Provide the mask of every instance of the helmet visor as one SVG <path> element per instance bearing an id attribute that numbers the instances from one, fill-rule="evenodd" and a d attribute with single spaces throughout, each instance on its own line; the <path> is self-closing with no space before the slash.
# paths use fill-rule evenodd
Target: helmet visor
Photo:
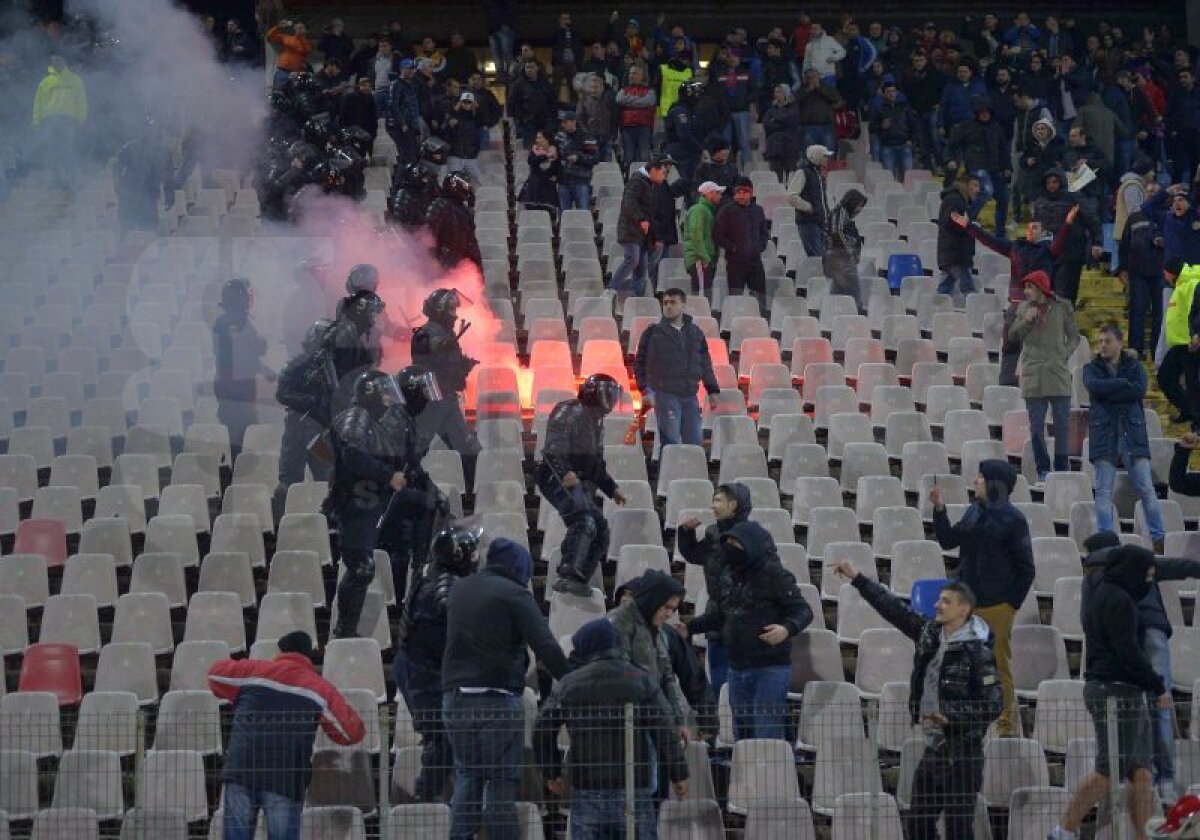
<path id="1" fill-rule="evenodd" d="M 393 376 L 383 375 L 375 379 L 373 384 L 377 391 L 381 403 L 386 406 L 403 403 L 403 400 L 399 388 Z"/>
<path id="2" fill-rule="evenodd" d="M 440 401 L 443 396 L 435 376 L 432 372 L 426 371 L 410 378 L 405 385 L 405 389 L 414 395 L 418 395 L 428 402 Z"/>

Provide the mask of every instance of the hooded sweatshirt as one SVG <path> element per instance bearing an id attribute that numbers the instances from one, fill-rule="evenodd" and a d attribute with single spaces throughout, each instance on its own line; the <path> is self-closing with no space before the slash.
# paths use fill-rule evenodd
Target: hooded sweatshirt
<path id="1" fill-rule="evenodd" d="M 687 563 L 702 566 L 707 590 L 710 596 L 717 591 L 721 569 L 721 537 L 738 523 L 747 521 L 753 508 L 750 490 L 743 484 L 735 482 L 721 485 L 717 488 L 736 499 L 736 509 L 733 516 L 724 520 L 718 520 L 707 527 L 702 536 L 698 537 L 696 530 L 681 528 L 677 530 L 676 535 L 679 552 Z M 769 550 L 777 559 L 777 551 L 772 540 Z"/>
<path id="2" fill-rule="evenodd" d="M 938 216 L 937 255 L 938 267 L 944 270 L 954 267 L 972 267 L 975 253 L 975 241 L 965 229 L 961 228 L 952 221 L 952 214 L 967 215 L 969 203 L 966 193 L 966 183 L 957 182 L 941 192 L 941 203 Z"/>
<path id="3" fill-rule="evenodd" d="M 527 665 L 526 647 L 531 647 L 538 659 L 557 680 L 568 671 L 567 661 L 527 586 L 532 572 L 532 560 L 526 548 L 505 538 L 497 538 L 490 543 L 485 568 L 457 582 L 450 595 L 447 610 L 446 646 L 442 664 L 443 689 L 482 688 L 519 695 L 523 692 Z"/>
<path id="4" fill-rule="evenodd" d="M 780 625 L 787 629 L 789 640 L 811 624 L 813 615 L 793 576 L 769 550 L 774 546 L 769 533 L 757 523 L 746 521 L 735 524 L 721 539 L 722 567 L 716 589 L 710 593 L 710 609 L 688 625 L 693 632 L 707 632 L 719 629 L 733 669 L 740 670 L 785 665 L 791 662 L 791 641 L 772 646 L 759 638 L 768 625 Z M 730 543 L 734 539 L 744 547 L 738 550 Z"/>
<path id="5" fill-rule="evenodd" d="M 958 523 L 951 525 L 945 507 L 934 509 L 933 519 L 937 540 L 943 549 L 960 548 L 959 562 L 955 576 L 970 587 L 975 594 L 978 607 L 989 607 L 1006 603 L 1018 610 L 1026 598 L 1034 578 L 1034 565 L 1030 533 L 1025 516 L 1008 500 L 1016 481 L 1016 471 L 1005 460 L 989 459 L 981 462 L 979 468 L 987 483 L 986 499 L 977 499 L 967 509 Z"/>
<path id="6" fill-rule="evenodd" d="M 946 652 L 956 646 L 974 642 L 988 645 L 992 632 L 984 620 L 973 615 L 964 624 L 948 636 L 943 628 L 940 633 L 940 643 L 929 660 L 923 676 L 923 689 L 919 704 L 919 715 L 921 719 L 926 747 L 936 747 L 944 737 L 943 728 L 926 721 L 927 716 L 941 713 L 940 689 L 942 682 L 942 668 Z"/>
<path id="7" fill-rule="evenodd" d="M 675 726 L 686 726 L 689 707 L 671 663 L 670 654 L 665 635 L 652 625 L 654 613 L 672 597 L 683 598 L 687 590 L 668 574 L 652 569 L 630 585 L 635 597 L 611 611 L 608 616 L 614 627 L 617 645 L 624 659 L 645 670 L 662 690 L 675 716 Z"/>
<path id="8" fill-rule="evenodd" d="M 1090 588 L 1080 610 L 1085 639 L 1086 660 L 1084 666 L 1084 676 L 1086 681 L 1127 683 L 1159 696 L 1166 690 L 1162 678 L 1156 673 L 1144 654 L 1139 639 L 1138 602 L 1145 598 L 1153 586 L 1153 578 L 1148 576 L 1154 565 L 1154 555 L 1150 550 L 1135 546 L 1122 546 L 1110 549 L 1098 582 Z"/>

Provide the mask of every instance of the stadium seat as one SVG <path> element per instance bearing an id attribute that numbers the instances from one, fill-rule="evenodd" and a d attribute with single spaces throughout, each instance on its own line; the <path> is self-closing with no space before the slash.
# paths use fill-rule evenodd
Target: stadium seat
<path id="1" fill-rule="evenodd" d="M 1091 737 L 1094 733 L 1091 719 L 1084 704 L 1083 695 L 1083 682 L 1074 680 L 1044 680 L 1039 684 L 1037 693 L 1032 738 L 1039 743 L 1044 750 L 1051 753 L 1064 754 L 1071 739 Z"/>
<path id="2" fill-rule="evenodd" d="M 114 618 L 111 639 L 112 643 L 131 643 L 144 642 L 150 645 L 156 655 L 170 653 L 174 648 L 170 611 L 170 599 L 162 591 L 130 592 L 118 597 Z M 182 586 L 177 596 L 182 597 Z"/>
<path id="3" fill-rule="evenodd" d="M 141 724 L 138 712 L 138 699 L 135 694 L 125 691 L 93 691 L 84 695 L 80 708 L 73 746 L 74 750 L 96 750 L 111 751 L 122 757 L 131 755 L 137 750 Z"/>
<path id="4" fill-rule="evenodd" d="M 186 820 L 190 823 L 206 819 L 208 814 L 203 757 L 199 752 L 184 750 L 152 750 L 146 753 L 144 769 L 143 784 L 138 787 L 137 805 L 146 809 L 175 808 L 182 809 Z"/>
<path id="5" fill-rule="evenodd" d="M 0 594 L 20 596 L 26 609 L 42 607 L 49 597 L 49 582 L 46 558 L 40 554 L 13 554 L 0 558 Z"/>
<path id="6" fill-rule="evenodd" d="M 1007 806 L 1014 791 L 1019 788 L 1034 786 L 1045 786 L 1049 784 L 1049 769 L 1041 745 L 1035 740 L 1020 738 L 998 738 L 988 741 L 984 746 L 983 780 L 980 795 L 987 806 L 993 808 L 1003 808 Z"/>
<path id="7" fill-rule="evenodd" d="M 63 751 L 58 698 L 54 693 L 46 691 L 20 691 L 0 697 L 0 740 L 6 749 L 28 751 L 40 760 L 59 757 Z"/>
<path id="8" fill-rule="evenodd" d="M 101 647 L 100 629 L 96 600 L 91 594 L 58 594 L 47 599 L 43 612 L 39 641 L 45 643 L 61 643 L 75 646 L 82 655 L 96 653 Z"/>
<path id="9" fill-rule="evenodd" d="M 159 696 L 154 658 L 154 650 L 150 643 L 138 641 L 125 643 L 115 642 L 107 644 L 101 650 L 96 670 L 95 691 L 131 691 L 136 694 L 140 705 L 150 705 L 156 703 Z"/>
<path id="10" fill-rule="evenodd" d="M 241 597 L 236 593 L 225 591 L 199 591 L 192 595 L 189 602 L 183 637 L 185 642 L 222 641 L 232 653 L 246 650 L 246 639 L 243 621 Z"/>
<path id="11" fill-rule="evenodd" d="M 755 801 L 793 801 L 800 798 L 800 794 L 791 746 L 787 742 L 775 739 L 749 738 L 737 741 L 733 746 L 728 797 L 728 806 L 731 813 L 746 815 Z"/>
<path id="12" fill-rule="evenodd" d="M 34 816 L 39 806 L 38 775 L 37 756 L 27 751 L 11 749 L 6 746 L 0 752 L 0 778 L 4 778 L 4 784 L 0 786 L 0 809 L 7 815 L 3 828 L 8 829 L 7 820 L 29 820 Z"/>
<path id="13" fill-rule="evenodd" d="M 50 808 L 37 811 L 34 817 L 30 836 L 31 840 L 57 840 L 70 837 L 74 840 L 99 840 L 100 836 L 97 813 L 90 808 Z"/>
<path id="14" fill-rule="evenodd" d="M 60 567 L 65 564 L 67 556 L 67 529 L 62 521 L 55 519 L 26 519 L 17 526 L 15 541 L 12 550 L 14 555 L 29 554 L 43 556 L 49 568 Z"/>
<path id="15" fill-rule="evenodd" d="M 162 696 L 155 725 L 154 750 L 194 750 L 203 755 L 219 755 L 222 751 L 222 743 L 218 701 L 210 690 L 171 690 Z"/>
<path id="16" fill-rule="evenodd" d="M 125 811 L 122 787 L 122 773 L 119 753 L 103 750 L 87 750 L 76 748 L 63 754 L 58 767 L 51 808 L 58 810 L 75 808 L 91 809 L 99 820 L 112 820 L 121 818 Z"/>
<path id="17" fill-rule="evenodd" d="M 25 651 L 22 661 L 18 686 L 18 692 L 52 692 L 58 699 L 59 705 L 78 705 L 82 696 L 82 681 L 78 650 L 72 645 L 52 643 L 30 645 Z"/>
<path id="18" fill-rule="evenodd" d="M 830 738 L 823 741 L 817 752 L 811 805 L 814 811 L 834 819 L 834 837 L 841 837 L 847 840 L 867 836 L 864 832 L 839 834 L 836 827 L 838 823 L 838 801 L 848 794 L 882 790 L 879 765 L 874 747 L 865 736 L 850 735 Z M 857 815 L 860 829 L 867 821 L 867 808 Z M 895 816 L 896 834 L 887 836 L 900 840 L 898 812 Z M 843 820 L 845 807 L 843 798 Z"/>
<path id="19" fill-rule="evenodd" d="M 914 646 L 912 641 L 894 628 L 871 628 L 863 630 L 860 639 L 854 684 L 863 698 L 870 700 L 879 700 L 884 684 L 905 679 L 910 674 Z"/>

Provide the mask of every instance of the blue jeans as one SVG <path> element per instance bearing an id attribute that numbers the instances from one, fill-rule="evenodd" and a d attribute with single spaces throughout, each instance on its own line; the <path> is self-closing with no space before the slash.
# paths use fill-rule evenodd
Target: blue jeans
<path id="1" fill-rule="evenodd" d="M 640 243 L 627 243 L 622 245 L 623 251 L 623 259 L 621 263 L 613 273 L 608 286 L 622 296 L 642 296 L 644 292 L 647 267 L 648 250 Z"/>
<path id="2" fill-rule="evenodd" d="M 1128 472 L 1137 494 L 1142 503 L 1147 523 L 1153 540 L 1158 541 L 1163 539 L 1165 535 L 1159 502 L 1155 492 L 1151 470 L 1150 458 L 1131 459 L 1123 446 L 1122 459 L 1129 465 Z M 1102 459 L 1093 462 L 1095 473 L 1095 483 L 1094 490 L 1098 531 L 1116 532 L 1112 517 L 1111 497 L 1117 474 L 1116 464 L 1112 460 Z"/>
<path id="3" fill-rule="evenodd" d="M 570 840 L 625 840 L 625 789 L 604 790 L 600 789 L 586 790 L 572 789 L 570 803 Z M 635 812 L 636 840 L 657 840 L 657 828 L 653 794 L 648 790 L 640 789 L 635 792 Z"/>
<path id="4" fill-rule="evenodd" d="M 806 149 L 811 145 L 817 144 L 836 152 L 836 132 L 833 124 L 807 124 L 800 126 L 803 139 L 802 148 Z"/>
<path id="5" fill-rule="evenodd" d="M 624 162 L 626 166 L 638 161 L 647 161 L 650 155 L 653 132 L 653 126 L 629 126 L 621 129 L 620 137 Z"/>
<path id="6" fill-rule="evenodd" d="M 572 184 L 566 184 L 560 183 L 557 188 L 560 211 L 576 208 L 590 210 L 590 184 L 586 183 Z"/>
<path id="7" fill-rule="evenodd" d="M 1154 778 L 1155 782 L 1174 779 L 1173 752 L 1173 744 L 1174 734 L 1171 710 L 1157 708 L 1155 696 L 1152 700 L 1148 693 L 1147 702 L 1150 712 L 1151 727 L 1153 736 L 1153 752 Z M 1164 681 L 1169 690 L 1172 678 L 1169 639 L 1164 631 L 1155 627 L 1147 627 L 1144 634 L 1143 652 L 1155 671 Z"/>
<path id="8" fill-rule="evenodd" d="M 731 667 L 728 673 L 729 698 L 733 714 L 736 739 L 753 738 L 763 738 L 786 739 L 786 697 L 790 683 L 791 665 L 779 665 L 741 670 Z"/>
<path id="9" fill-rule="evenodd" d="M 518 825 L 515 801 L 519 786 L 524 727 L 521 697 L 495 694 L 464 694 L 450 690 L 442 696 L 443 716 L 453 754 L 455 781 L 451 812 L 451 839 L 470 840 L 478 835 L 486 821 L 490 840 L 518 840 Z"/>
<path id="10" fill-rule="evenodd" d="M 889 146 L 879 145 L 879 161 L 884 169 L 891 171 L 898 181 L 903 181 L 905 173 L 913 167 L 913 152 L 911 144 L 895 146 Z"/>
<path id="11" fill-rule="evenodd" d="M 974 219 L 986 203 L 994 197 L 996 201 L 995 224 L 996 235 L 1003 238 L 1005 234 L 1009 199 L 1009 188 L 1007 180 L 997 173 L 996 177 L 981 168 L 970 173 L 980 178 L 980 192 L 977 198 L 968 206 L 968 216 Z"/>
<path id="12" fill-rule="evenodd" d="M 751 163 L 753 156 L 751 145 L 751 115 L 749 111 L 734 111 L 731 115 L 735 144 L 738 156 L 737 163 L 743 170 Z"/>
<path id="13" fill-rule="evenodd" d="M 798 222 L 798 232 L 807 256 L 814 257 L 824 256 L 827 246 L 827 241 L 824 229 L 821 225 L 815 222 Z M 797 282 L 808 278 L 796 277 Z"/>
<path id="14" fill-rule="evenodd" d="M 224 795 L 223 840 L 250 840 L 254 837 L 259 811 L 264 812 L 269 840 L 298 840 L 301 835 L 303 801 L 290 799 L 281 795 L 266 791 L 253 790 L 237 783 L 227 782 L 223 785 Z"/>
<path id="15" fill-rule="evenodd" d="M 662 445 L 680 443 L 702 445 L 702 433 L 701 412 L 697 395 L 683 396 L 655 391 L 654 395 L 658 432 Z"/>
<path id="16" fill-rule="evenodd" d="M 516 32 L 507 24 L 503 24 L 497 29 L 489 33 L 489 43 L 498 75 L 509 72 L 513 63 Z"/>
<path id="17" fill-rule="evenodd" d="M 719 697 L 721 688 L 728 682 L 729 669 L 729 660 L 728 653 L 722 641 L 716 634 L 711 634 L 707 641 L 707 655 L 711 685 L 714 697 Z"/>
<path id="18" fill-rule="evenodd" d="M 942 270 L 942 278 L 937 288 L 938 294 L 953 294 L 956 284 L 964 296 L 975 291 L 971 266 L 951 266 Z"/>
<path id="19" fill-rule="evenodd" d="M 1065 471 L 1069 469 L 1068 451 L 1069 439 L 1069 424 L 1071 400 L 1070 396 L 1057 397 L 1025 398 L 1030 424 L 1032 448 L 1039 478 L 1043 478 L 1051 469 L 1051 463 L 1045 440 L 1045 421 L 1048 408 L 1052 413 L 1054 427 L 1055 453 L 1052 467 L 1056 471 Z"/>

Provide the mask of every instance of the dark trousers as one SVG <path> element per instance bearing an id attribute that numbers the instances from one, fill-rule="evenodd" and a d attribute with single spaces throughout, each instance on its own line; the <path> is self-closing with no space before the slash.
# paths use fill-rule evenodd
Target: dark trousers
<path id="1" fill-rule="evenodd" d="M 945 816 L 945 840 L 972 840 L 975 802 L 982 783 L 983 767 L 982 757 L 967 757 L 955 754 L 944 744 L 937 748 L 927 750 L 917 767 L 914 778 L 911 805 L 905 821 L 908 840 L 938 840 L 936 825 L 940 814 Z"/>
<path id="2" fill-rule="evenodd" d="M 1005 386 L 1018 386 L 1017 370 L 1023 342 L 1009 337 L 1010 328 L 1014 322 L 1017 304 L 1011 302 L 1004 314 L 1001 348 L 1001 365 L 998 384 Z"/>
<path id="3" fill-rule="evenodd" d="M 593 573 L 606 556 L 609 542 L 609 528 L 596 499 L 594 488 L 581 481 L 572 489 L 567 489 L 544 463 L 536 475 L 538 488 L 559 514 L 568 528 L 561 544 L 561 559 L 557 569 L 558 575 L 577 580 L 586 584 L 590 582 Z"/>
<path id="4" fill-rule="evenodd" d="M 377 546 L 387 551 L 390 560 L 396 596 L 399 602 L 405 598 L 410 570 L 414 565 L 419 569 L 428 554 L 434 517 L 430 494 L 422 490 L 407 487 L 395 494 L 388 518 L 382 523 Z"/>
<path id="5" fill-rule="evenodd" d="M 415 782 L 414 796 L 420 802 L 441 802 L 445 800 L 445 792 L 454 774 L 450 745 L 445 729 L 442 713 L 441 671 L 416 662 L 403 652 L 395 656 L 393 668 L 396 685 L 404 699 L 412 716 L 414 730 L 422 737 L 421 770 Z"/>
<path id="6" fill-rule="evenodd" d="M 1072 261 L 1062 261 L 1054 266 L 1053 289 L 1057 296 L 1069 300 L 1074 307 L 1078 297 L 1080 283 L 1083 267 L 1083 263 Z"/>
<path id="7" fill-rule="evenodd" d="M 369 585 L 373 581 L 375 572 L 374 553 L 378 537 L 378 521 L 384 510 L 383 506 L 355 507 L 353 501 L 337 512 L 339 528 L 341 563 L 346 566 L 346 571 L 337 588 L 338 621 L 333 633 L 335 637 L 355 637 Z"/>
<path id="8" fill-rule="evenodd" d="M 1197 377 L 1200 372 L 1200 355 L 1190 352 L 1187 345 L 1176 345 L 1168 349 L 1159 366 L 1157 374 L 1158 383 L 1164 394 L 1180 413 L 1186 417 L 1195 419 L 1200 412 L 1197 408 L 1197 402 L 1200 397 L 1200 387 L 1197 382 Z"/>
<path id="9" fill-rule="evenodd" d="M 729 294 L 741 294 L 747 287 L 753 292 L 761 295 L 765 293 L 765 272 L 761 258 L 757 258 L 753 262 L 743 263 L 727 262 L 727 276 Z"/>
<path id="10" fill-rule="evenodd" d="M 1164 281 L 1161 273 L 1147 275 L 1130 272 L 1128 282 L 1129 304 L 1128 329 L 1128 347 L 1141 357 L 1148 346 L 1151 355 L 1157 347 L 1163 320 L 1163 297 Z M 1146 313 L 1150 314 L 1151 334 L 1149 344 L 1145 342 Z"/>

